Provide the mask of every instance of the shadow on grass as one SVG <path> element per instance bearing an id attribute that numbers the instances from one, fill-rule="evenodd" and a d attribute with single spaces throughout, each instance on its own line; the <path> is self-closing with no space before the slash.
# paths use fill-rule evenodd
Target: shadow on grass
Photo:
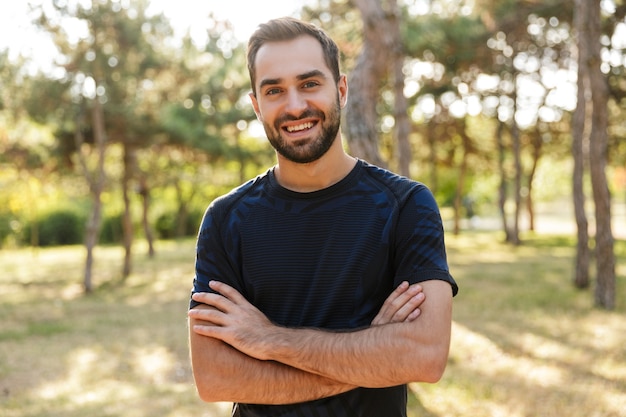
<path id="1" fill-rule="evenodd" d="M 471 235 L 449 239 L 449 256 L 452 271 L 460 285 L 460 295 L 455 299 L 453 337 L 449 366 L 441 388 L 445 393 L 456 392 L 456 399 L 465 398 L 465 406 L 445 415 L 463 415 L 459 410 L 465 408 L 466 415 L 481 416 L 497 415 L 558 417 L 563 415 L 582 417 L 593 415 L 620 417 L 626 416 L 626 337 L 623 299 L 619 302 L 617 311 L 604 311 L 593 308 L 593 292 L 576 290 L 571 281 L 575 251 L 572 238 L 557 236 L 538 236 L 525 240 L 523 246 L 516 247 L 495 243 L 479 248 L 471 244 Z M 618 277 L 617 296 L 624 296 L 624 277 Z"/>
<path id="2" fill-rule="evenodd" d="M 69 286 L 80 286 L 80 258 L 75 249 L 42 251 L 36 259 L 19 252 L 14 258 L 14 274 L 0 276 L 0 415 L 11 417 L 77 416 L 170 417 L 228 417 L 230 406 L 203 404 L 197 397 L 188 363 L 186 313 L 193 271 L 194 241 L 163 247 L 156 260 L 138 259 L 135 271 L 123 286 L 108 284 L 121 263 L 119 253 L 105 254 L 95 273 L 96 291 L 89 297 L 63 295 Z M 626 324 L 623 298 L 619 300 L 617 311 L 607 312 L 593 309 L 593 292 L 576 290 L 571 284 L 574 249 L 571 238 L 532 236 L 519 248 L 500 244 L 496 234 L 480 233 L 448 238 L 450 267 L 461 289 L 454 303 L 454 324 L 449 366 L 439 384 L 412 384 L 409 393 L 409 417 L 489 417 L 496 416 L 519 417 L 534 416 L 551 417 L 626 416 Z M 619 267 L 624 268 L 624 241 L 616 243 Z M 626 284 L 621 276 L 618 281 L 618 296 L 624 297 Z M 15 285 L 23 279 L 36 280 L 36 285 Z M 64 271 L 54 270 L 58 258 L 63 259 Z"/>

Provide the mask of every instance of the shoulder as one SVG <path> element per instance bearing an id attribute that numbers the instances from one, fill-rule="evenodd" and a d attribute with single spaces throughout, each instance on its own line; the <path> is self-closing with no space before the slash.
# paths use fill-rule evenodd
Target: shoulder
<path id="1" fill-rule="evenodd" d="M 434 198 L 430 190 L 425 184 L 397 174 L 390 171 L 368 163 L 364 161 L 359 161 L 362 165 L 362 181 L 369 181 L 381 189 L 393 195 L 401 206 L 411 200 L 429 206 L 436 205 Z"/>
<path id="2" fill-rule="evenodd" d="M 228 218 L 234 215 L 240 215 L 242 210 L 246 210 L 246 207 L 250 207 L 250 202 L 254 200 L 258 200 L 268 182 L 269 171 L 252 179 L 221 196 L 212 201 L 205 212 L 200 232 L 204 229 L 214 225 L 229 223 Z"/>

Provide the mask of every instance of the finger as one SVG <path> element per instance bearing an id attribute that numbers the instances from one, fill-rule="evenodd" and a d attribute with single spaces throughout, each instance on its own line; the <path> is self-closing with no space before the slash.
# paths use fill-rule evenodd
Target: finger
<path id="1" fill-rule="evenodd" d="M 421 315 L 421 309 L 417 308 L 408 316 L 407 317 L 405 321 L 410 322 L 411 322 L 416 319 Z"/>
<path id="2" fill-rule="evenodd" d="M 218 281 L 209 281 L 209 287 L 220 294 L 237 304 L 241 303 L 246 301 L 244 297 L 234 288 L 222 282 Z"/>
<path id="3" fill-rule="evenodd" d="M 423 302 L 425 300 L 425 296 L 423 292 L 419 292 L 419 293 L 412 297 L 397 310 L 392 319 L 393 322 L 398 322 L 411 321 L 418 317 L 421 313 L 419 307 Z"/>
<path id="4" fill-rule="evenodd" d="M 387 298 L 384 302 L 381 308 L 380 312 L 384 316 L 391 309 L 393 309 L 393 305 L 396 300 L 405 292 L 409 289 L 409 284 L 407 281 L 403 281 Z"/>
<path id="5" fill-rule="evenodd" d="M 194 333 L 201 335 L 218 339 L 222 340 L 224 334 L 223 327 L 204 322 L 196 322 L 192 327 Z"/>
<path id="6" fill-rule="evenodd" d="M 421 287 L 419 284 L 409 285 L 408 281 L 403 281 L 387 298 L 383 304 L 379 312 L 372 322 L 372 325 L 378 325 L 388 323 L 392 321 L 397 312 L 403 305 L 409 301 L 411 297 L 421 291 Z"/>
<path id="7" fill-rule="evenodd" d="M 412 298 L 421 293 L 423 288 L 418 283 L 409 286 L 407 282 L 403 288 L 399 288 L 390 295 L 386 301 L 381 311 L 383 311 L 383 316 L 392 319 L 400 309 L 412 300 Z"/>
<path id="8" fill-rule="evenodd" d="M 220 326 L 224 324 L 225 320 L 225 314 L 219 310 L 212 308 L 195 308 L 188 311 L 188 317 L 197 321 L 203 322 L 202 324 L 212 325 L 216 325 Z"/>
<path id="9" fill-rule="evenodd" d="M 220 294 L 202 292 L 198 293 L 194 293 L 192 296 L 192 299 L 197 302 L 201 303 L 205 305 L 213 307 L 219 310 L 224 312 L 228 311 L 233 302 L 229 299 Z"/>
<path id="10" fill-rule="evenodd" d="M 372 325 L 378 325 L 393 322 L 402 322 L 407 320 L 411 321 L 418 317 L 421 312 L 415 311 L 423 301 L 424 297 L 416 297 L 420 294 L 423 294 L 423 287 L 419 284 L 413 284 L 409 286 L 408 282 L 404 282 L 399 285 L 397 289 L 393 291 L 384 303 L 379 312 L 372 322 Z"/>

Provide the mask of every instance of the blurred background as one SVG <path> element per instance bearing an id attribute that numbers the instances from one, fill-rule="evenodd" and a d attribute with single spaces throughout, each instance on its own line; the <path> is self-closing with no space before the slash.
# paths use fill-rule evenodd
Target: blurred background
<path id="1" fill-rule="evenodd" d="M 190 415 L 228 415 L 228 407 L 201 405 L 195 396 L 186 360 L 185 309 L 193 271 L 193 240 L 204 210 L 214 198 L 271 167 L 275 158 L 249 102 L 250 85 L 245 60 L 246 40 L 260 22 L 287 15 L 308 20 L 327 30 L 340 46 L 342 71 L 348 75 L 350 94 L 342 125 L 345 145 L 352 154 L 422 182 L 431 188 L 441 207 L 450 246 L 452 271 L 461 283 L 457 330 L 460 345 L 506 356 L 501 371 L 530 365 L 536 378 L 507 386 L 501 374 L 477 384 L 446 382 L 436 389 L 414 387 L 412 415 L 538 415 L 623 416 L 626 408 L 626 353 L 624 349 L 626 202 L 626 6 L 622 0 L 308 0 L 293 1 L 35 0 L 3 3 L 0 7 L 0 390 L 0 416 L 91 415 L 97 416 Z M 532 357 L 567 357 L 558 372 L 520 359 L 526 344 L 547 348 Z M 531 298 L 515 307 L 544 324 L 543 330 L 523 328 L 517 313 L 503 314 L 520 291 Z M 471 304 L 488 305 L 495 297 L 506 301 L 489 315 L 504 320 L 498 329 L 484 327 L 485 313 Z M 568 366 L 576 370 L 573 380 L 586 382 L 567 391 L 546 389 L 566 384 Z M 493 266 L 493 277 L 511 276 L 505 289 L 481 276 Z M 562 411 L 581 390 L 592 393 L 576 407 Z M 604 341 L 595 353 L 581 341 L 599 336 Z M 440 398 L 455 395 L 465 399 L 459 410 Z M 605 358 L 599 369 L 587 368 L 588 355 Z M 530 276 L 541 281 L 541 291 L 526 293 Z M 503 330 L 512 328 L 529 338 L 511 341 Z M 569 337 L 583 317 L 590 320 L 586 331 Z M 479 297 L 477 283 L 500 291 Z M 544 322 L 568 311 L 571 322 Z M 457 381 L 472 381 L 465 370 L 454 370 Z M 513 392 L 538 399 L 532 408 Z M 555 305 L 544 296 L 565 290 Z M 453 350 L 451 360 L 469 359 Z"/>

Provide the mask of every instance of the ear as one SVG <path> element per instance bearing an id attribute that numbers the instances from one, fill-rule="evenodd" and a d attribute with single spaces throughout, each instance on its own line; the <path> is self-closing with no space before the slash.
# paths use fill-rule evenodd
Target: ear
<path id="1" fill-rule="evenodd" d="M 262 122 L 261 112 L 260 114 L 260 112 L 257 98 L 254 92 L 250 92 L 249 95 L 253 108 L 258 120 Z"/>
<path id="2" fill-rule="evenodd" d="M 348 96 L 348 89 L 347 76 L 344 74 L 342 74 L 338 82 L 337 86 L 338 88 L 339 100 L 341 108 L 344 108 L 347 102 Z"/>

